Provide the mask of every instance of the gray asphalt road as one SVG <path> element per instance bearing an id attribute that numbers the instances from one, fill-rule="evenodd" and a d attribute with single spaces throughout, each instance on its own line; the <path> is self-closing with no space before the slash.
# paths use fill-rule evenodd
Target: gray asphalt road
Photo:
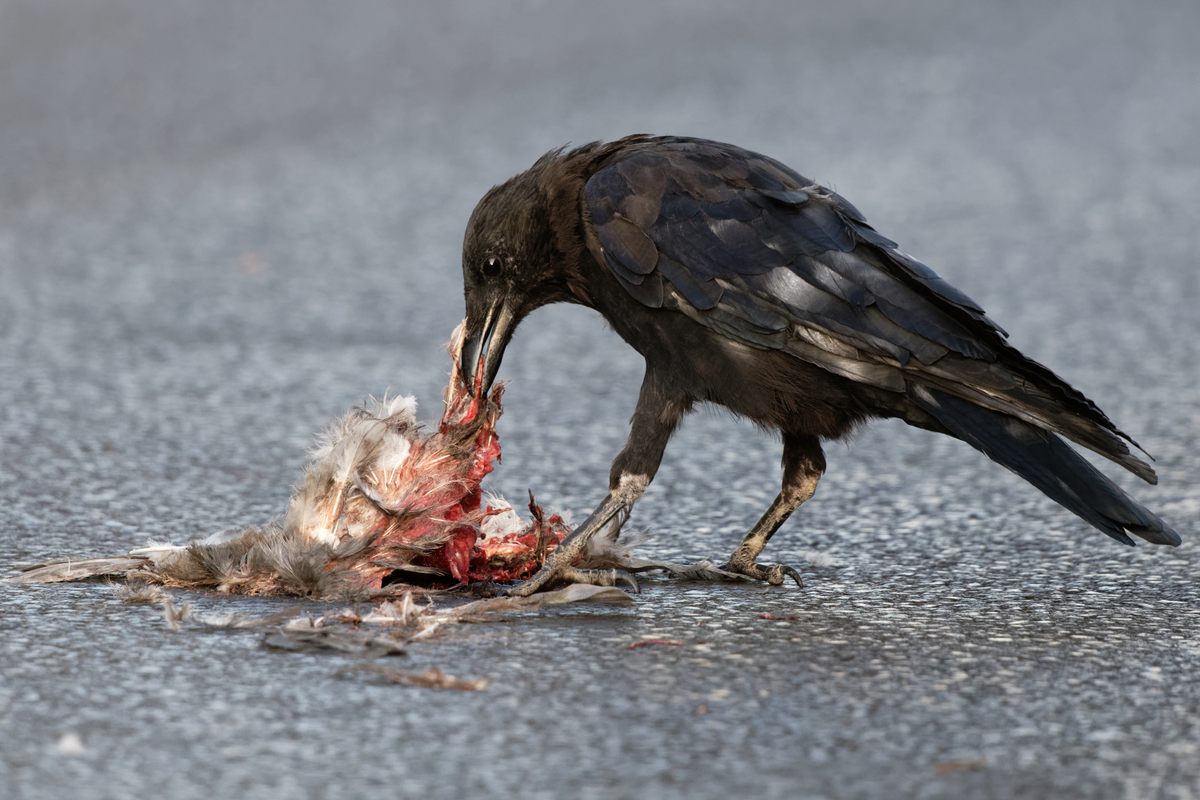
<path id="1" fill-rule="evenodd" d="M 10 798 L 451 796 L 1186 797 L 1200 796 L 1200 605 L 1196 583 L 1200 506 L 1200 288 L 1199 7 L 1190 3 L 771 3 L 699 11 L 690 4 L 362 3 L 5 2 L 0 15 L 0 563 L 108 551 L 263 521 L 282 509 L 313 430 L 364 395 L 390 388 L 417 394 L 432 418 L 448 366 L 441 347 L 461 313 L 458 249 L 465 220 L 479 194 L 553 146 L 640 131 L 711 136 L 769 153 L 846 194 L 886 233 L 985 304 L 1019 346 L 1083 388 L 1158 458 L 1158 488 L 1120 479 L 1186 535 L 1179 550 L 1119 547 L 959 443 L 884 423 L 829 449 L 830 468 L 816 498 L 771 544 L 776 559 L 808 565 L 805 590 L 652 584 L 631 610 L 578 612 L 463 629 L 411 652 L 407 663 L 495 681 L 481 694 L 436 693 L 335 676 L 348 659 L 266 652 L 254 634 L 168 633 L 155 609 L 121 604 L 105 586 L 0 589 L 0 794 Z M 516 498 L 531 485 L 548 504 L 584 513 L 600 497 L 641 377 L 637 357 L 587 311 L 552 307 L 528 320 L 506 358 L 505 462 L 493 485 Z M 646 553 L 682 559 L 723 555 L 776 491 L 778 443 L 712 412 L 689 420 L 632 524 L 647 531 Z M 194 596 L 199 607 L 261 611 L 277 603 Z M 683 646 L 626 649 L 642 637 L 681 638 Z"/>

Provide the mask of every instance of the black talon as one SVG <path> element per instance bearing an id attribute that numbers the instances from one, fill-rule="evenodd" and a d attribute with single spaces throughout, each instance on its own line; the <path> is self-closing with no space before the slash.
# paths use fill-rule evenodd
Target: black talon
<path id="1" fill-rule="evenodd" d="M 620 588 L 627 588 L 633 593 L 640 594 L 640 585 L 634 576 L 623 569 L 613 569 L 603 571 L 610 574 L 604 579 L 611 582 L 604 584 Z"/>
<path id="2" fill-rule="evenodd" d="M 803 588 L 804 584 L 800 574 L 797 570 L 792 567 L 785 565 L 780 565 L 785 576 L 790 577 L 794 580 L 799 588 Z"/>
<path id="3" fill-rule="evenodd" d="M 640 585 L 636 578 L 631 574 L 623 570 L 614 570 L 617 574 L 615 578 L 627 584 L 629 588 L 633 593 L 637 594 L 641 593 Z"/>

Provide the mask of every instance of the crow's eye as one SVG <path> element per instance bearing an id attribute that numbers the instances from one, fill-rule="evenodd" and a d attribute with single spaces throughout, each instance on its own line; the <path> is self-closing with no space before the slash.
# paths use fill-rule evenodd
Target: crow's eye
<path id="1" fill-rule="evenodd" d="M 501 274 L 502 268 L 502 262 L 500 258 L 492 256 L 485 259 L 481 267 L 482 275 L 487 278 L 496 278 Z"/>

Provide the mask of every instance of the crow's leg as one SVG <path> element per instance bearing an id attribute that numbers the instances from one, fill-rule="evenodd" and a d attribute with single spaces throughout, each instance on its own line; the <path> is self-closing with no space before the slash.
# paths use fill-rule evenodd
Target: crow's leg
<path id="1" fill-rule="evenodd" d="M 620 527 L 656 473 L 666 446 L 682 417 L 690 408 L 690 402 L 682 395 L 669 389 L 648 364 L 647 369 L 631 424 L 631 431 L 626 444 L 611 466 L 609 494 L 590 516 L 563 541 L 538 572 L 509 591 L 511 595 L 526 596 L 557 580 L 615 585 L 626 581 L 636 589 L 637 583 L 629 574 L 619 570 L 580 570 L 573 565 L 586 553 L 590 540 L 609 524 Z"/>
<path id="2" fill-rule="evenodd" d="M 783 437 L 783 480 L 781 492 L 721 569 L 779 586 L 788 576 L 802 586 L 800 575 L 794 568 L 784 565 L 762 566 L 756 560 L 772 536 L 796 509 L 813 495 L 826 466 L 825 460 L 819 440 L 815 436 L 785 433 Z"/>

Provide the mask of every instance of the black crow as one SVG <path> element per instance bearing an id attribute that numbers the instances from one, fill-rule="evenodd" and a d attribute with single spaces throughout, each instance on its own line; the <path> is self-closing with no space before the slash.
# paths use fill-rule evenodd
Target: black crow
<path id="1" fill-rule="evenodd" d="M 849 201 L 773 159 L 729 144 L 690 138 L 639 135 L 547 153 L 528 170 L 487 192 L 470 217 L 462 249 L 467 325 L 461 375 L 478 393 L 489 389 L 515 326 L 534 309 L 551 302 L 571 302 L 597 309 L 616 332 L 645 358 L 646 369 L 627 444 L 612 464 L 608 496 L 537 575 L 514 590 L 523 594 L 537 590 L 575 559 L 599 528 L 621 522 L 655 475 L 668 441 L 683 415 L 699 402 L 716 403 L 783 435 L 783 490 L 724 565 L 725 569 L 774 584 L 799 576 L 791 567 L 756 563 L 767 541 L 795 509 L 812 496 L 826 465 L 820 441 L 842 437 L 870 418 L 896 418 L 967 442 L 1109 536 L 1131 546 L 1130 533 L 1157 544 L 1177 545 L 1181 538 L 1168 524 L 1136 502 L 1062 440 L 1061 435 L 1119 464 L 1150 483 L 1157 482 L 1152 466 L 1129 449 L 1133 442 L 1093 402 L 1045 367 L 1006 344 L 1006 334 L 975 302 L 875 230 Z"/>

